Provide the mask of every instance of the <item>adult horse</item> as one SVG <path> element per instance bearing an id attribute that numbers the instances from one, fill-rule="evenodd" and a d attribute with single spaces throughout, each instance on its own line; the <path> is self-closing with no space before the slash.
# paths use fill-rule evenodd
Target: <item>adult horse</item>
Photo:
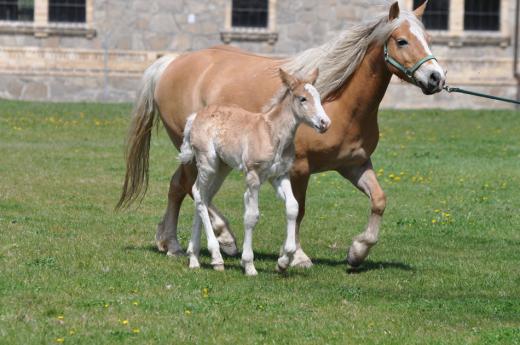
<path id="1" fill-rule="evenodd" d="M 282 60 L 259 56 L 228 47 L 215 47 L 183 55 L 174 60 L 170 58 L 160 59 L 146 70 L 128 138 L 126 177 L 118 207 L 129 204 L 145 192 L 148 180 L 148 161 L 150 140 L 153 126 L 159 114 L 170 138 L 178 150 L 182 143 L 184 126 L 189 115 L 210 104 L 234 104 L 253 112 L 259 112 L 267 105 L 282 85 L 276 73 L 280 66 L 291 72 L 309 73 L 314 67 L 321 71 L 316 86 L 323 98 L 325 110 L 332 120 L 332 126 L 326 134 L 320 135 L 303 126 L 298 129 L 295 140 L 296 156 L 291 173 L 291 182 L 299 207 L 297 222 L 297 249 L 293 262 L 294 266 L 309 267 L 312 263 L 300 247 L 299 230 L 305 211 L 305 198 L 310 174 L 334 169 L 369 197 L 371 208 L 368 224 L 363 232 L 354 238 L 346 259 L 351 266 L 359 266 L 367 256 L 371 247 L 377 243 L 381 219 L 386 206 L 386 197 L 377 180 L 370 157 L 377 145 L 379 137 L 377 117 L 379 107 L 393 74 L 419 87 L 426 94 L 433 94 L 441 91 L 445 81 L 445 75 L 441 67 L 431 54 L 427 41 L 428 37 L 420 20 L 426 7 L 426 2 L 414 11 L 401 10 L 396 1 L 389 9 L 371 21 L 353 27 L 325 45 L 305 51 L 291 59 Z M 177 237 L 177 222 L 182 201 L 190 191 L 198 173 L 193 164 L 179 166 L 171 179 L 166 212 L 157 230 L 156 241 L 159 249 L 173 255 L 182 253 Z M 227 222 L 217 209 L 210 208 L 211 223 L 225 253 L 236 254 L 236 244 Z"/>

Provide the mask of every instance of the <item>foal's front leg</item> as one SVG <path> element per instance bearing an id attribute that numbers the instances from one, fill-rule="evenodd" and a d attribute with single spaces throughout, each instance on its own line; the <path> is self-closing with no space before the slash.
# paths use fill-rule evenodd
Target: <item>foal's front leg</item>
<path id="1" fill-rule="evenodd" d="M 277 266 L 277 271 L 285 271 L 292 262 L 296 248 L 296 221 L 298 214 L 298 203 L 293 194 L 291 184 L 289 177 L 286 175 L 272 181 L 272 185 L 280 198 L 285 201 L 287 223 L 286 236 L 281 257 L 278 259 Z"/>
<path id="2" fill-rule="evenodd" d="M 245 207 L 244 222 L 245 231 L 241 264 L 245 271 L 245 274 L 249 276 L 255 276 L 258 274 L 255 268 L 253 260 L 254 260 L 254 255 L 252 247 L 253 236 L 253 232 L 259 218 L 258 200 L 258 196 L 260 185 L 260 178 L 253 170 L 252 172 L 248 172 L 246 177 L 247 189 L 244 195 L 244 203 Z"/>

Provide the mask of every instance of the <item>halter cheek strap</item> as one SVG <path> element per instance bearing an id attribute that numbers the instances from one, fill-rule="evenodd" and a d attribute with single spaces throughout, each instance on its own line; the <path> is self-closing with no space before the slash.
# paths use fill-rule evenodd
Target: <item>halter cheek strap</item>
<path id="1" fill-rule="evenodd" d="M 388 49 L 387 42 L 385 42 L 384 47 L 384 57 L 385 61 L 393 66 L 403 73 L 416 84 L 418 84 L 414 76 L 415 72 L 425 63 L 431 60 L 438 61 L 433 55 L 429 55 L 418 61 L 415 65 L 410 68 L 407 68 L 389 55 Z"/>

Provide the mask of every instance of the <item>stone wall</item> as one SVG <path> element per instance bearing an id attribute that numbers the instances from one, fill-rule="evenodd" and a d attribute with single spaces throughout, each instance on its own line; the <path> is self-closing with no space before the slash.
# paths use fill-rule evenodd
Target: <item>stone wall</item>
<path id="1" fill-rule="evenodd" d="M 82 31 L 72 27 L 60 27 L 46 35 L 5 30 L 5 21 L 0 27 L 0 97 L 6 98 L 63 101 L 132 101 L 143 70 L 159 56 L 167 53 L 176 54 L 223 43 L 221 33 L 226 30 L 226 11 L 229 0 L 87 0 L 92 12 L 91 21 L 86 26 L 94 31 Z M 380 0 L 302 0 L 298 1 L 270 0 L 274 4 L 276 41 L 231 41 L 233 45 L 258 53 L 286 56 L 323 43 L 335 36 L 343 29 L 380 11 Z M 451 84 L 515 98 L 517 85 L 512 73 L 513 67 L 511 39 L 514 23 L 514 1 L 502 0 L 506 16 L 503 20 L 507 30 L 497 34 L 481 35 L 473 39 L 464 33 L 462 37 L 454 38 L 444 32 L 432 33 L 434 40 L 433 50 L 442 65 L 448 69 L 448 79 Z M 503 107 L 508 105 L 461 96 L 454 97 L 446 94 L 426 97 L 413 87 L 394 80 L 383 104 L 388 107 L 410 108 L 431 107 Z M 410 0 L 402 0 L 402 6 L 409 5 Z"/>

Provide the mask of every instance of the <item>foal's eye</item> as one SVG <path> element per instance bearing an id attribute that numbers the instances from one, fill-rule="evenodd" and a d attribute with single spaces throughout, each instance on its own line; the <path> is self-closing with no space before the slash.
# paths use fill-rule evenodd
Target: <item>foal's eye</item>
<path id="1" fill-rule="evenodd" d="M 300 97 L 299 100 L 302 104 L 303 103 L 307 101 L 307 98 L 305 97 Z"/>
<path id="2" fill-rule="evenodd" d="M 408 41 L 404 39 L 398 39 L 397 42 L 398 46 L 402 47 L 408 45 Z"/>

